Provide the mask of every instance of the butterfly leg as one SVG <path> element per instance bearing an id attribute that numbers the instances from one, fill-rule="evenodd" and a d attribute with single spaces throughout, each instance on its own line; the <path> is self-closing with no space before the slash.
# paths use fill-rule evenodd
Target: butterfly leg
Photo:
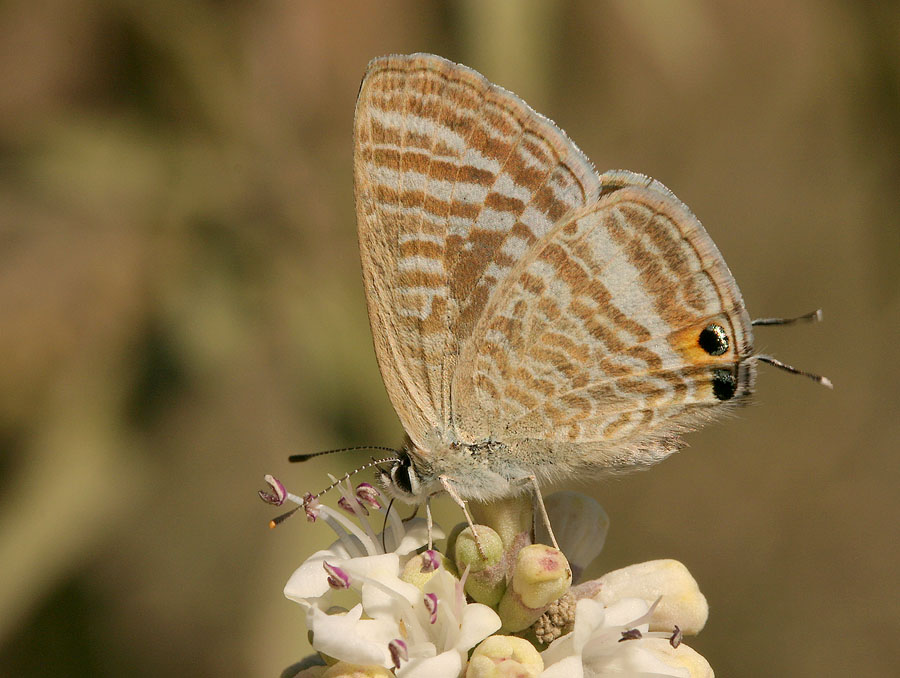
<path id="1" fill-rule="evenodd" d="M 430 504 L 430 496 L 425 499 L 426 520 L 428 543 L 428 550 L 433 550 L 433 519 Z"/>
<path id="2" fill-rule="evenodd" d="M 461 498 L 454 488 L 450 479 L 446 476 L 439 476 L 439 480 L 442 486 L 447 493 L 461 508 L 468 524 L 472 531 L 473 536 L 478 551 L 483 560 L 487 558 L 482 545 L 479 540 L 477 530 L 471 515 L 468 509 L 467 502 Z"/>
<path id="3" fill-rule="evenodd" d="M 552 528 L 536 476 L 532 475 L 528 479 L 531 483 L 533 488 L 535 497 L 541 517 L 545 524 L 554 547 L 559 551 L 559 547 Z"/>
<path id="4" fill-rule="evenodd" d="M 530 484 L 534 493 L 534 497 L 539 514 L 546 527 L 554 548 L 560 549 L 553 531 L 536 476 L 532 475 L 513 481 L 517 484 L 521 485 Z"/>

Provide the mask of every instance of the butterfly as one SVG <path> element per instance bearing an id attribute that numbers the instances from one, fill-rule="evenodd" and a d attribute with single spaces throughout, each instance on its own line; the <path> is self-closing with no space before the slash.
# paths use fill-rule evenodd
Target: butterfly
<path id="1" fill-rule="evenodd" d="M 563 131 L 516 96 L 471 69 L 431 54 L 375 58 L 369 65 L 359 91 L 354 120 L 354 178 L 359 241 L 368 311 L 380 373 L 406 434 L 405 443 L 381 478 L 392 495 L 414 503 L 445 490 L 466 510 L 466 500 L 490 501 L 515 494 L 556 480 L 589 478 L 654 464 L 679 449 L 681 435 L 748 401 L 760 359 L 799 372 L 753 350 L 752 324 L 739 290 L 716 245 L 687 206 L 660 182 L 632 171 L 599 172 Z M 772 318 L 759 324 L 790 322 Z"/>

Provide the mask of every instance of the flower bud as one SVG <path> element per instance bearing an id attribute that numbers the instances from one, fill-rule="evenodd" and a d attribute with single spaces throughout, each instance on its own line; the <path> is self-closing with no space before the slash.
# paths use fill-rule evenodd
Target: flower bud
<path id="1" fill-rule="evenodd" d="M 350 578 L 346 571 L 339 567 L 330 564 L 326 561 L 323 561 L 322 564 L 328 576 L 327 581 L 330 587 L 334 589 L 346 589 L 350 587 Z"/>
<path id="2" fill-rule="evenodd" d="M 321 678 L 328 667 L 320 663 L 316 655 L 312 655 L 286 668 L 280 673 L 280 678 Z"/>
<path id="3" fill-rule="evenodd" d="M 465 678 L 536 678 L 544 669 L 543 660 L 535 648 L 525 639 L 509 636 L 490 636 L 475 648 L 466 671 Z"/>
<path id="4" fill-rule="evenodd" d="M 568 491 L 553 493 L 545 501 L 546 507 L 559 547 L 566 555 L 573 573 L 573 581 L 578 582 L 583 572 L 599 555 L 604 545 L 609 526 L 609 517 L 597 501 L 581 493 Z M 544 521 L 538 521 L 535 526 L 537 537 L 536 541 L 540 543 L 551 543 Z"/>
<path id="5" fill-rule="evenodd" d="M 372 508 L 377 509 L 381 509 L 381 504 L 379 500 L 379 494 L 376 488 L 369 483 L 363 482 L 358 485 L 356 491 L 356 496 L 358 500 Z"/>
<path id="6" fill-rule="evenodd" d="M 426 608 L 429 613 L 429 620 L 430 624 L 435 624 L 437 620 L 439 600 L 437 595 L 434 593 L 426 593 L 423 601 Z"/>
<path id="7" fill-rule="evenodd" d="M 541 544 L 533 544 L 521 549 L 517 556 L 511 583 L 500 602 L 498 612 L 503 622 L 503 630 L 516 633 L 526 628 L 536 621 L 550 605 L 568 591 L 571 583 L 572 574 L 565 556 L 557 549 Z"/>
<path id="8" fill-rule="evenodd" d="M 322 678 L 392 678 L 393 675 L 390 670 L 383 667 L 374 665 L 364 666 L 341 661 L 328 668 L 322 675 Z"/>
<path id="9" fill-rule="evenodd" d="M 525 545 L 531 542 L 531 537 L 533 517 L 533 504 L 531 494 L 524 493 L 519 495 L 489 502 L 482 502 L 472 501 L 469 505 L 476 523 L 489 525 L 500 537 L 506 550 L 510 549 L 514 544 Z"/>
<path id="10" fill-rule="evenodd" d="M 391 641 L 388 645 L 394 668 L 399 669 L 403 661 L 408 661 L 409 657 L 408 652 L 408 647 L 405 641 L 399 638 Z"/>
<path id="11" fill-rule="evenodd" d="M 708 605 L 695 580 L 684 565 L 677 560 L 663 559 L 633 565 L 607 573 L 598 579 L 600 589 L 593 599 L 607 606 L 623 598 L 640 598 L 651 604 L 659 598 L 659 603 L 654 610 L 649 625 L 651 631 L 670 631 L 677 625 L 685 635 L 694 635 L 702 629 L 708 617 Z"/>
<path id="12" fill-rule="evenodd" d="M 490 606 L 496 605 L 500 600 L 506 587 L 505 569 L 503 561 L 504 549 L 500 536 L 492 529 L 484 525 L 477 525 L 478 544 L 476 542 L 471 528 L 464 529 L 458 536 L 455 543 L 455 558 L 457 570 L 463 573 L 468 566 L 469 573 L 465 583 L 465 592 L 475 601 Z M 479 543 L 484 553 L 484 558 L 479 551 Z"/>
<path id="13" fill-rule="evenodd" d="M 271 475 L 267 474 L 264 479 L 271 491 L 259 490 L 257 495 L 266 503 L 276 506 L 281 506 L 284 502 L 287 496 L 287 492 L 284 486 L 278 479 Z"/>

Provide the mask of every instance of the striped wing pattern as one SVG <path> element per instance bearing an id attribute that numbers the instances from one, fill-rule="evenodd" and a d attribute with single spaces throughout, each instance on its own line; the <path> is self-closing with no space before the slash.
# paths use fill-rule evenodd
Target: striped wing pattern
<path id="1" fill-rule="evenodd" d="M 569 466 L 625 466 L 644 462 L 653 445 L 664 451 L 674 447 L 674 434 L 698 424 L 722 402 L 713 395 L 710 373 L 719 368 L 734 375 L 737 397 L 750 393 L 753 377 L 750 325 L 739 291 L 715 245 L 689 210 L 664 185 L 623 170 L 598 176 L 589 161 L 554 124 L 476 72 L 431 55 L 385 57 L 371 62 L 361 87 L 355 117 L 355 182 L 360 245 L 368 306 L 381 373 L 404 428 L 420 452 L 427 452 L 436 432 L 441 442 L 474 445 L 501 440 L 526 468 L 540 465 L 531 458 L 553 450 L 570 456 Z M 726 353 L 713 357 L 698 346 L 697 335 L 711 322 L 723 326 L 732 340 Z"/>
<path id="2" fill-rule="evenodd" d="M 491 303 L 463 356 L 454 388 L 461 427 L 477 439 L 493 438 L 513 444 L 523 441 L 556 441 L 580 444 L 595 465 L 603 453 L 608 466 L 614 466 L 611 454 L 643 455 L 675 433 L 703 420 L 707 412 L 724 404 L 713 395 L 710 375 L 716 368 L 732 372 L 751 351 L 748 319 L 735 284 L 713 242 L 687 208 L 662 186 L 639 175 L 618 172 L 610 176 L 610 184 L 626 178 L 636 184 L 618 188 L 559 225 L 521 260 Z M 697 337 L 709 323 L 720 324 L 734 340 L 725 353 L 713 357 L 698 346 Z M 751 390 L 753 374 L 746 369 L 735 376 L 739 396 Z"/>
<path id="3" fill-rule="evenodd" d="M 562 218 L 597 198 L 600 179 L 585 156 L 553 125 L 512 94 L 492 84 L 476 72 L 430 55 L 388 57 L 372 62 L 361 87 L 355 117 L 355 179 L 360 245 L 369 309 L 379 364 L 393 403 L 409 436 L 420 445 L 430 430 L 452 431 L 451 382 L 462 346 L 466 344 L 491 295 L 515 263 Z"/>

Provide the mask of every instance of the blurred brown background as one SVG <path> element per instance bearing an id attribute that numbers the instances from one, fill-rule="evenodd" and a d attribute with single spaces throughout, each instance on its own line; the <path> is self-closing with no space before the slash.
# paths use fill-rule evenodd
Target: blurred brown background
<path id="1" fill-rule="evenodd" d="M 389 52 L 430 51 L 467 64 L 514 91 L 565 128 L 600 169 L 625 167 L 658 177 L 693 208 L 725 254 L 753 315 L 791 315 L 824 306 L 825 324 L 758 330 L 758 347 L 834 379 L 835 392 L 762 366 L 756 404 L 690 438 L 691 448 L 653 470 L 588 488 L 608 509 L 613 525 L 596 573 L 655 557 L 677 557 L 691 568 L 712 606 L 707 629 L 691 642 L 722 676 L 882 676 L 894 674 L 898 661 L 898 384 L 900 121 L 900 11 L 895 3 L 657 1 L 599 2 L 354 2 L 127 0 L 8 0 L 0 6 L 0 572 L 0 676 L 271 676 L 307 652 L 302 611 L 280 595 L 287 576 L 314 547 L 330 541 L 327 528 L 298 520 L 270 533 L 265 525 L 274 512 L 254 497 L 264 473 L 273 472 L 300 492 L 367 458 L 364 452 L 298 468 L 285 463 L 287 454 L 361 443 L 398 444 L 402 433 L 382 387 L 371 346 L 357 255 L 351 171 L 351 123 L 357 89 L 368 59 Z M 448 502 L 441 520 L 449 527 L 459 516 Z"/>

